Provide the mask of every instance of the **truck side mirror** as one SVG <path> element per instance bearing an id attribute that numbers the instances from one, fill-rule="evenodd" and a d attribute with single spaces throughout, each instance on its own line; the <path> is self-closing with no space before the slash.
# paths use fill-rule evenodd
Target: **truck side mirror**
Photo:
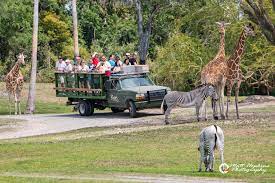
<path id="1" fill-rule="evenodd" d="M 111 88 L 111 82 L 112 81 L 108 80 L 105 82 L 105 86 L 106 90 L 112 89 Z"/>

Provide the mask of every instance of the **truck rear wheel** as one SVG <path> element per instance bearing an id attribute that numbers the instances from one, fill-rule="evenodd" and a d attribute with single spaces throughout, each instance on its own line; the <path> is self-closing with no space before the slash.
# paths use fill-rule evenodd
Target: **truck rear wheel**
<path id="1" fill-rule="evenodd" d="M 131 117 L 134 118 L 137 116 L 137 112 L 135 103 L 133 101 L 129 101 L 128 105 L 129 111 Z"/>
<path id="2" fill-rule="evenodd" d="M 79 114 L 82 116 L 88 116 L 92 115 L 94 111 L 94 107 L 92 102 L 88 101 L 85 101 L 83 100 L 79 102 Z"/>

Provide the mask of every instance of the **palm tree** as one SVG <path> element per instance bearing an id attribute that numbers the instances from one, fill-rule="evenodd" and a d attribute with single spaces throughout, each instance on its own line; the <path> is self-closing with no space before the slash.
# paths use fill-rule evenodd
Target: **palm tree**
<path id="1" fill-rule="evenodd" d="M 78 0 L 72 0 L 72 8 L 73 24 L 73 32 L 74 48 L 74 56 L 76 56 L 74 57 L 79 56 L 78 38 L 78 30 L 77 21 L 77 17 L 76 2 Z"/>
<path id="2" fill-rule="evenodd" d="M 28 114 L 32 114 L 35 110 L 35 91 L 36 81 L 37 63 L 37 51 L 38 33 L 38 28 L 39 10 L 39 0 L 34 0 L 34 9 L 33 24 L 33 28 L 32 47 L 32 65 L 30 82 L 28 98 L 26 112 Z"/>

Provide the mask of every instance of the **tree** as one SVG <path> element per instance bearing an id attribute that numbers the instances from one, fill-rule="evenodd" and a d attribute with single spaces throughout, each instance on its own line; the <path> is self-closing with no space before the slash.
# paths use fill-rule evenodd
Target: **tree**
<path id="1" fill-rule="evenodd" d="M 272 23 L 272 17 L 270 17 L 266 8 L 264 7 L 263 0 L 258 0 L 258 4 L 257 2 L 256 4 L 254 0 L 244 0 L 246 1 L 242 3 L 242 8 L 244 11 L 244 13 L 246 13 L 251 21 L 260 26 L 261 29 L 266 38 L 271 44 L 275 45 L 275 26 L 274 19 Z M 271 11 L 275 12 L 275 0 L 272 0 L 272 5 L 273 9 Z M 275 20 L 275 17 L 273 17 L 274 18 Z"/>
<path id="2" fill-rule="evenodd" d="M 32 114 L 35 110 L 35 90 L 36 82 L 37 64 L 37 54 L 38 36 L 38 29 L 39 11 L 39 0 L 34 0 L 34 6 L 33 25 L 33 30 L 32 49 L 32 62 L 31 77 L 30 82 L 28 99 L 26 113 L 28 114 Z"/>
<path id="3" fill-rule="evenodd" d="M 75 58 L 77 56 L 79 56 L 78 38 L 78 32 L 77 17 L 76 2 L 78 0 L 72 0 L 72 8 L 73 24 L 73 32 L 74 48 L 74 54 Z"/>
<path id="4" fill-rule="evenodd" d="M 139 43 L 138 50 L 140 58 L 140 62 L 141 64 L 145 64 L 149 46 L 149 40 L 152 30 L 152 26 L 154 18 L 156 15 L 156 14 L 160 9 L 161 8 L 160 3 L 155 2 L 154 4 L 153 2 L 149 8 L 149 14 L 147 22 L 145 26 L 144 27 L 143 12 L 144 14 L 142 4 L 140 0 L 135 0 L 135 4 L 137 16 L 137 25 L 138 29 Z"/>

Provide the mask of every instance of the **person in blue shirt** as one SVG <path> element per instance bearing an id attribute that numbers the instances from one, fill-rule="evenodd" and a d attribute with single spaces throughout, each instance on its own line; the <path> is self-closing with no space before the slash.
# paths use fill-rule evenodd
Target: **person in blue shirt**
<path id="1" fill-rule="evenodd" d="M 109 56 L 109 58 L 108 62 L 109 62 L 111 66 L 111 71 L 115 66 L 115 56 L 113 54 Z"/>

